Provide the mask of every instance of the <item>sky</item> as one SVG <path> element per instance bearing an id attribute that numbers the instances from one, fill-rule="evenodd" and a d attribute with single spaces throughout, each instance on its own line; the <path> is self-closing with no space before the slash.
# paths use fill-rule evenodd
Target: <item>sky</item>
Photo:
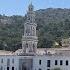
<path id="1" fill-rule="evenodd" d="M 28 8 L 29 3 L 30 5 L 30 0 L 0 0 L 0 14 L 4 15 L 2 14 L 4 14 L 8 16 L 16 15 L 20 15 L 24 16 Z M 70 8 L 70 0 L 32 0 L 32 2 L 35 8 L 35 10 L 43 9 L 50 8 Z"/>

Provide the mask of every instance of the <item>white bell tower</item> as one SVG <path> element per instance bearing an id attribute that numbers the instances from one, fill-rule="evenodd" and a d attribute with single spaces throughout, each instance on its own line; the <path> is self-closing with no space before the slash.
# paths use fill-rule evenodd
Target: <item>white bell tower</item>
<path id="1" fill-rule="evenodd" d="M 36 53 L 37 45 L 38 41 L 38 37 L 36 35 L 36 30 L 37 24 L 35 22 L 35 12 L 33 11 L 34 9 L 34 5 L 33 7 L 32 2 L 28 7 L 28 11 L 26 15 L 27 17 L 27 19 L 24 25 L 24 35 L 22 37 L 22 48 L 24 53 L 29 53 L 27 54 L 32 53 Z"/>

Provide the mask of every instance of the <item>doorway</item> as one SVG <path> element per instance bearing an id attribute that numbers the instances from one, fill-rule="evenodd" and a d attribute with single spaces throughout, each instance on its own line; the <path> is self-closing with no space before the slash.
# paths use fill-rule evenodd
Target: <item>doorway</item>
<path id="1" fill-rule="evenodd" d="M 27 68 L 25 67 L 23 67 L 22 70 L 27 70 Z"/>

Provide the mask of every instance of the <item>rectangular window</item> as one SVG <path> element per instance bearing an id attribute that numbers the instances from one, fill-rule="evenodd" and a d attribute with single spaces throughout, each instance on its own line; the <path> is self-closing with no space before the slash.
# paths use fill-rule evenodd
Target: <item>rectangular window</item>
<path id="1" fill-rule="evenodd" d="M 63 61 L 61 59 L 60 61 L 60 65 L 63 65 Z"/>
<path id="2" fill-rule="evenodd" d="M 7 59 L 7 66 L 11 65 L 10 64 L 10 59 Z"/>
<path id="3" fill-rule="evenodd" d="M 12 63 L 14 63 L 14 59 L 12 59 Z"/>
<path id="4" fill-rule="evenodd" d="M 66 60 L 66 65 L 68 65 L 68 60 Z"/>
<path id="5" fill-rule="evenodd" d="M 3 67 L 1 65 L 1 70 L 3 70 Z"/>
<path id="6" fill-rule="evenodd" d="M 3 63 L 3 59 L 1 59 L 1 63 Z"/>
<path id="7" fill-rule="evenodd" d="M 58 61 L 56 59 L 55 61 L 55 65 L 58 65 Z"/>
<path id="8" fill-rule="evenodd" d="M 39 65 L 41 65 L 41 60 L 39 60 Z"/>
<path id="9" fill-rule="evenodd" d="M 47 60 L 47 67 L 50 67 L 50 60 Z"/>

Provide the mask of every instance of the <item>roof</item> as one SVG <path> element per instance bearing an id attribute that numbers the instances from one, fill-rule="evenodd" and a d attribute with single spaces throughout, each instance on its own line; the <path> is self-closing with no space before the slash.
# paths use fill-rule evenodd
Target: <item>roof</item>
<path id="1" fill-rule="evenodd" d="M 14 55 L 14 53 L 10 51 L 0 50 L 0 55 Z"/>
<path id="2" fill-rule="evenodd" d="M 69 52 L 70 54 L 70 48 L 37 48 L 37 50 L 36 54 L 39 55 L 45 55 L 46 53 L 46 55 L 50 54 L 54 55 L 55 54 L 65 54 L 63 55 L 67 54 L 70 55 Z M 23 50 L 21 49 L 19 49 L 14 52 L 2 50 L 0 50 L 0 55 L 15 55 L 23 53 Z"/>

